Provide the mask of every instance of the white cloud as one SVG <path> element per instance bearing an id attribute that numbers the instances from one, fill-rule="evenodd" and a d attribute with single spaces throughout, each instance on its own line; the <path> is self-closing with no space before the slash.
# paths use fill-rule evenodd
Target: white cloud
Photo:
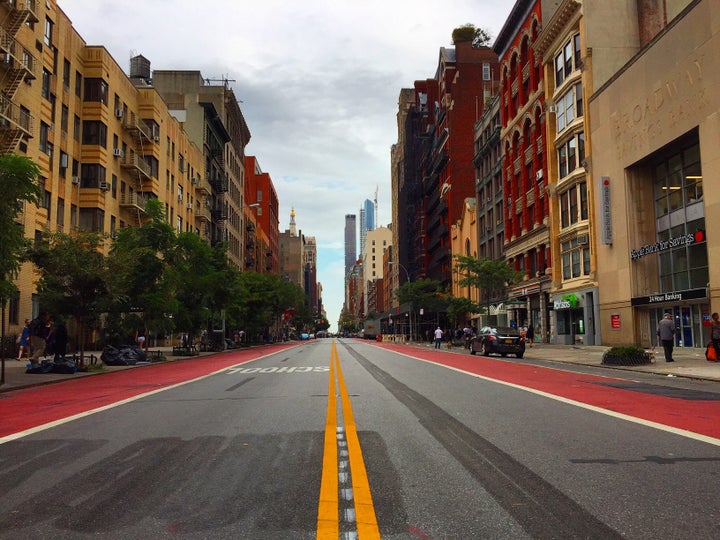
<path id="1" fill-rule="evenodd" d="M 216 0 L 210 7 L 195 0 L 147 0 L 132 7 L 109 0 L 58 0 L 63 9 L 87 44 L 105 46 L 121 67 L 127 68 L 131 55 L 141 54 L 150 60 L 153 69 L 199 69 L 205 78 L 229 78 L 253 136 L 246 152 L 257 157 L 263 170 L 271 175 L 280 201 L 281 230 L 288 228 L 291 207 L 295 207 L 297 227 L 318 241 L 318 279 L 323 283 L 325 307 L 331 324 L 336 324 L 343 302 L 344 270 L 344 215 L 358 213 L 363 200 L 372 198 L 379 185 L 379 224 L 387 225 L 391 220 L 390 147 L 397 139 L 397 101 L 400 89 L 435 75 L 440 47 L 451 46 L 452 29 L 468 22 L 487 28 L 496 36 L 515 2 L 490 0 L 310 0 L 295 3 L 284 0 Z"/>

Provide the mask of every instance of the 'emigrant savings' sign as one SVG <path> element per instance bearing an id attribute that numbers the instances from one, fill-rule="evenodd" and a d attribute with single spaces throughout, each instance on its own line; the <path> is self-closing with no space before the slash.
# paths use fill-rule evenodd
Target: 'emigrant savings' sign
<path id="1" fill-rule="evenodd" d="M 692 234 L 683 235 L 679 237 L 672 238 L 643 246 L 641 248 L 631 250 L 631 259 L 635 260 L 654 253 L 658 253 L 681 246 L 686 246 L 704 241 L 705 239 L 705 235 L 704 231 L 698 231 Z"/>

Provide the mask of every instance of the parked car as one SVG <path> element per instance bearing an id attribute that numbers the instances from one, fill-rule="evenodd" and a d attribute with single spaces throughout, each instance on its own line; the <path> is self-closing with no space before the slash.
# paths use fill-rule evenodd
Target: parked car
<path id="1" fill-rule="evenodd" d="M 304 341 L 305 340 L 309 340 L 309 334 L 304 332 L 300 334 L 300 339 Z"/>
<path id="2" fill-rule="evenodd" d="M 499 354 L 504 357 L 508 354 L 513 354 L 518 358 L 522 358 L 525 351 L 525 341 L 518 329 L 510 327 L 482 327 L 470 345 L 470 353 L 474 355 L 478 352 L 484 355 Z"/>

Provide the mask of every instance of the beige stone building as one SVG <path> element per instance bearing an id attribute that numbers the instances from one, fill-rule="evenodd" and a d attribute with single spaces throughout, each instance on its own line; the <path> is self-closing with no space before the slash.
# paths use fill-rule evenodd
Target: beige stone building
<path id="1" fill-rule="evenodd" d="M 706 321 L 712 311 L 720 311 L 720 193 L 712 188 L 719 184 L 720 158 L 720 54 L 720 4 L 715 0 L 665 2 L 665 13 L 645 8 L 652 3 L 614 2 L 612 33 L 603 22 L 603 14 L 586 11 L 584 18 L 598 17 L 596 26 L 586 28 L 586 55 L 592 59 L 593 90 L 588 103 L 592 141 L 592 161 L 589 169 L 598 195 L 595 209 L 601 330 L 603 344 L 638 343 L 647 346 L 655 341 L 656 324 L 666 310 L 672 313 L 676 326 L 676 345 L 701 348 L 708 340 Z"/>
<path id="2" fill-rule="evenodd" d="M 387 249 L 392 246 L 393 236 L 392 229 L 382 226 L 367 232 L 364 251 L 361 255 L 363 274 L 363 308 L 366 315 L 376 310 L 376 305 L 369 305 L 370 296 L 369 291 L 371 284 L 384 277 L 384 269 L 383 256 Z"/>
<path id="3" fill-rule="evenodd" d="M 248 203 L 244 200 L 244 150 L 250 139 L 250 132 L 228 80 L 213 81 L 203 78 L 199 71 L 154 70 L 152 74 L 152 85 L 168 104 L 171 114 L 179 120 L 192 141 L 202 149 L 206 158 L 205 167 L 211 191 L 207 194 L 211 209 L 210 234 L 213 243 L 226 242 L 228 249 L 228 257 L 232 264 L 242 269 L 246 267 L 244 254 L 245 246 L 244 206 Z"/>
<path id="4" fill-rule="evenodd" d="M 451 248 L 453 255 L 461 255 L 478 258 L 478 254 L 477 250 L 478 246 L 477 206 L 475 198 L 466 198 L 464 202 L 464 210 L 458 220 L 451 227 Z M 477 304 L 481 304 L 480 292 L 476 287 L 466 286 L 460 286 L 459 281 L 465 277 L 458 268 L 454 265 L 452 276 L 452 295 L 459 298 L 463 297 L 469 299 Z"/>
<path id="5" fill-rule="evenodd" d="M 560 344 L 596 344 L 600 342 L 598 290 L 593 230 L 593 189 L 588 164 L 591 160 L 586 111 L 587 97 L 592 88 L 592 65 L 586 54 L 585 22 L 590 25 L 598 21 L 583 18 L 583 2 L 566 1 L 543 9 L 543 30 L 534 44 L 535 53 L 543 59 L 545 90 L 545 121 L 547 136 L 547 190 L 550 195 L 549 203 L 551 256 L 550 269 L 552 280 L 549 307 L 549 341 Z"/>
<path id="6" fill-rule="evenodd" d="M 179 231 L 193 231 L 205 237 L 208 233 L 203 225 L 208 217 L 205 204 L 209 190 L 202 150 L 183 129 L 155 88 L 141 75 L 150 67 L 141 56 L 133 61 L 130 79 L 104 47 L 87 45 L 54 0 L 42 1 L 24 0 L 0 3 L 0 46 L 2 53 L 0 64 L 0 134 L 3 153 L 15 152 L 30 158 L 39 165 L 44 195 L 40 206 L 26 205 L 21 218 L 26 238 L 39 238 L 45 230 L 69 232 L 86 229 L 111 235 L 121 227 L 139 225 L 145 219 L 144 204 L 149 197 L 164 201 L 168 221 Z M 17 281 L 20 294 L 9 302 L 6 323 L 11 334 L 17 331 L 23 319 L 36 315 L 39 308 L 34 292 L 36 277 L 31 264 L 25 264 Z"/>

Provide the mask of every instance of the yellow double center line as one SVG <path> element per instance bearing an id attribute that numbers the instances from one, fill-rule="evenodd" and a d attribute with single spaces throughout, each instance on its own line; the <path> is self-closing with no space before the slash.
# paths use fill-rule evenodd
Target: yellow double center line
<path id="1" fill-rule="evenodd" d="M 340 393 L 344 426 L 346 434 L 358 539 L 374 539 L 380 537 L 369 484 L 350 401 L 342 373 L 335 341 L 332 340 L 328 392 L 328 404 L 324 440 L 324 452 L 317 525 L 317 538 L 337 540 L 339 536 L 340 523 L 339 508 L 339 472 L 338 463 L 336 374 Z"/>

